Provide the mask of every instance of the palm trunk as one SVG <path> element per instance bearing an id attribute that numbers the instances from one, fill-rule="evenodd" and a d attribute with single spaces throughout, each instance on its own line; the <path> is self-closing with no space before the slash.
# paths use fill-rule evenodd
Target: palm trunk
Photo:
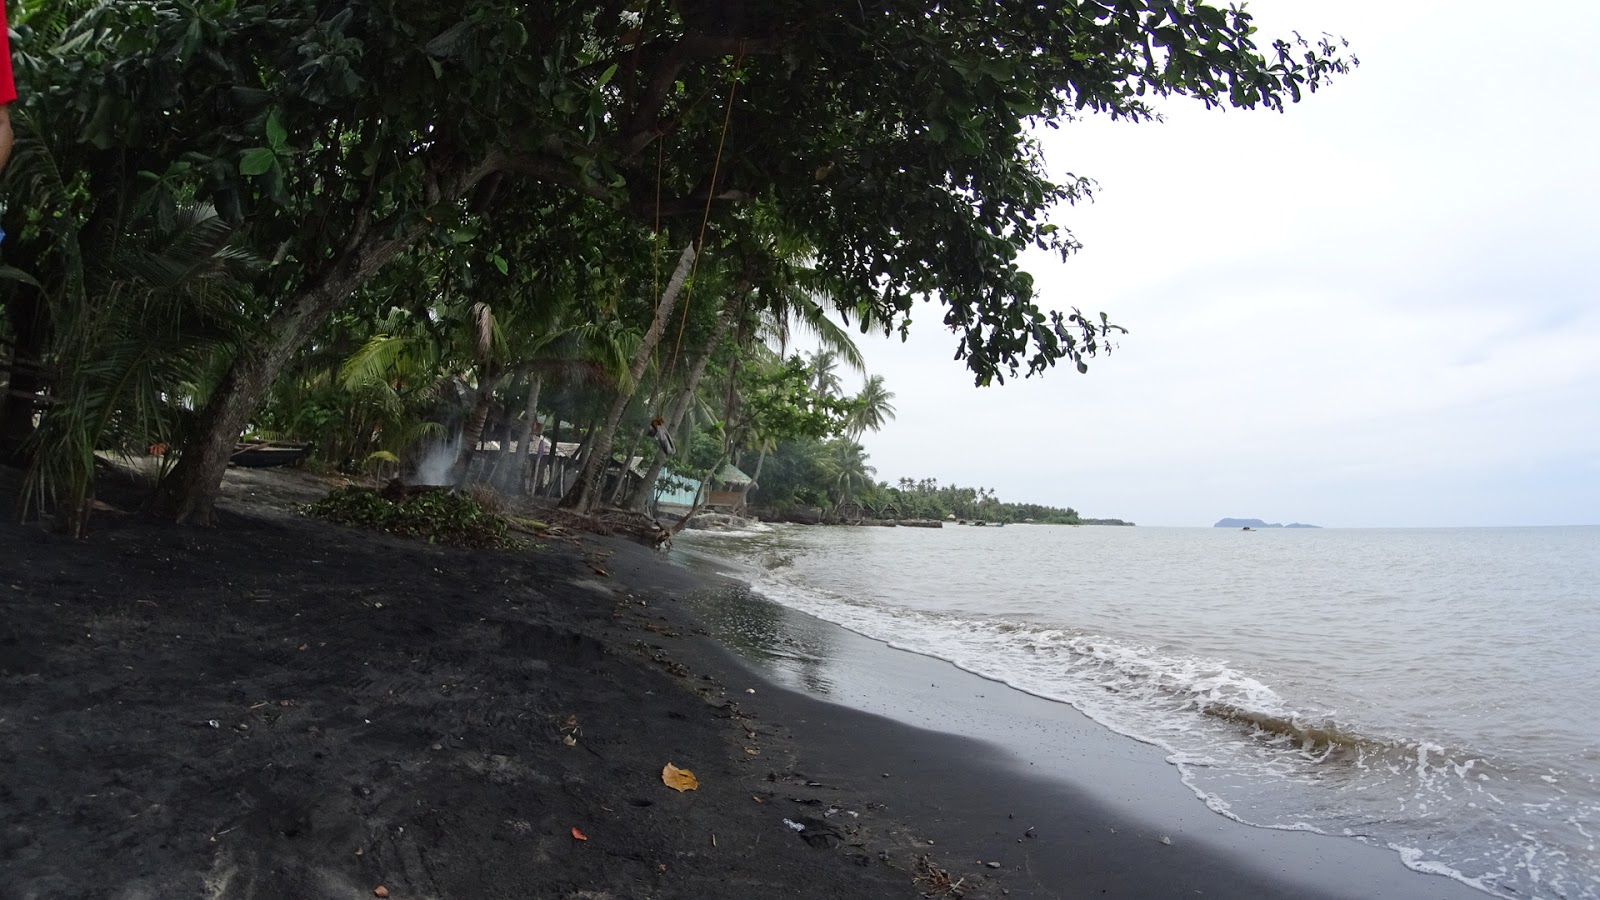
<path id="1" fill-rule="evenodd" d="M 622 461 L 622 465 L 616 484 L 611 492 L 608 502 L 613 506 L 618 505 L 627 487 L 629 475 L 631 471 L 631 462 L 634 450 L 637 444 L 637 437 L 632 437 L 625 443 Z"/>
<path id="2" fill-rule="evenodd" d="M 553 413 L 554 425 L 550 438 L 550 444 L 551 452 L 548 460 L 544 462 L 543 467 L 550 481 L 555 482 L 559 468 L 559 459 L 556 454 L 556 450 L 561 434 L 561 424 L 559 412 Z M 539 461 L 536 460 L 535 467 L 534 496 L 541 496 L 538 486 L 539 468 Z"/>
<path id="3" fill-rule="evenodd" d="M 739 506 L 741 514 L 748 504 L 748 497 L 750 490 L 758 483 L 767 453 L 765 446 L 760 449 L 758 457 L 758 462 L 754 470 L 751 474 L 751 481 L 746 484 L 741 491 Z"/>
<path id="4" fill-rule="evenodd" d="M 526 481 L 530 469 L 533 477 L 528 493 L 536 493 L 539 456 L 533 443 L 537 422 L 537 408 L 542 388 L 542 375 L 536 374 L 531 376 L 528 399 L 525 411 L 526 420 L 519 435 L 517 446 L 521 459 L 517 470 L 522 481 Z"/>
<path id="5" fill-rule="evenodd" d="M 500 472 L 504 470 L 506 461 L 514 455 L 511 449 L 514 423 L 510 415 L 510 410 L 508 405 L 497 423 L 497 441 L 499 448 L 483 479 L 487 483 L 495 485 Z M 513 384 L 518 379 L 513 377 Z"/>
<path id="6" fill-rule="evenodd" d="M 558 497 L 566 491 L 559 485 L 574 467 L 581 467 L 587 460 L 597 432 L 598 416 L 588 422 L 582 430 L 582 435 L 571 457 L 563 459 L 558 457 L 555 461 L 559 464 L 558 480 L 552 484 L 551 494 Z"/>
<path id="7" fill-rule="evenodd" d="M 713 333 L 692 368 L 685 386 L 679 395 L 670 414 L 667 426 L 675 441 L 679 435 L 679 430 L 711 358 L 725 337 L 735 317 L 730 312 L 729 305 L 725 304 L 714 327 Z M 669 458 L 665 452 L 658 447 L 654 450 L 652 463 L 628 500 L 625 508 L 636 511 L 644 511 L 655 493 L 655 487 L 662 469 Z M 748 288 L 739 291 L 741 308 L 744 296 L 748 295 Z M 681 442 L 678 448 L 681 454 L 683 444 L 688 442 Z"/>
<path id="8" fill-rule="evenodd" d="M 494 393 L 504 375 L 497 371 L 486 374 L 480 383 L 472 413 L 465 424 L 457 457 L 448 480 L 457 487 L 464 487 L 470 473 L 470 469 L 492 408 Z"/>
<path id="9" fill-rule="evenodd" d="M 604 427 L 574 486 L 560 502 L 560 506 L 587 515 L 593 511 L 600 499 L 601 478 L 610 455 L 617 428 L 660 338 L 687 279 L 696 254 L 692 242 L 683 251 L 677 266 L 658 304 L 654 318 L 640 345 L 630 368 L 630 377 L 614 399 Z"/>

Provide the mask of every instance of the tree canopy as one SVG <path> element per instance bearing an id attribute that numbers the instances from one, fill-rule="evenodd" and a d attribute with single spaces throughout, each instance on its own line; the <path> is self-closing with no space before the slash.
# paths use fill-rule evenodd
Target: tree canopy
<path id="1" fill-rule="evenodd" d="M 116 292 L 84 287 L 80 248 L 108 233 L 161 234 L 200 209 L 241 265 L 225 269 L 228 334 L 197 335 L 182 384 L 149 369 L 139 378 L 185 413 L 161 427 L 178 460 L 161 508 L 175 517 L 206 517 L 233 444 L 260 414 L 276 383 L 309 355 L 385 334 L 398 308 L 419 328 L 452 303 L 527 332 L 507 352 L 463 356 L 462 383 L 477 394 L 484 425 L 511 391 L 541 402 L 530 378 L 541 331 L 560 321 L 613 322 L 641 341 L 598 427 L 615 432 L 641 389 L 657 394 L 704 355 L 682 343 L 718 337 L 747 356 L 758 330 L 746 316 L 830 311 L 862 330 L 908 331 L 920 303 L 933 303 L 978 384 L 1042 372 L 1063 360 L 1082 372 L 1117 329 L 1106 315 L 1056 308 L 1018 263 L 1028 247 L 1069 255 L 1078 244 L 1051 214 L 1089 194 L 1087 178 L 1050 179 L 1030 129 L 1063 126 L 1086 114 L 1149 120 L 1156 97 L 1187 96 L 1209 106 L 1281 109 L 1355 64 L 1333 40 L 1260 42 L 1248 11 L 1189 0 L 1083 0 L 1049 5 L 1019 0 L 802 2 L 798 0 L 613 0 L 597 3 L 479 0 L 324 3 L 319 0 L 26 0 L 16 16 L 19 152 L 6 177 L 9 279 L 3 280 L 14 389 L 0 418 L 7 451 L 28 459 L 34 413 L 56 414 L 54 373 L 101 352 L 66 322 L 103 319 Z M 681 301 L 662 303 L 678 259 L 690 259 Z"/>

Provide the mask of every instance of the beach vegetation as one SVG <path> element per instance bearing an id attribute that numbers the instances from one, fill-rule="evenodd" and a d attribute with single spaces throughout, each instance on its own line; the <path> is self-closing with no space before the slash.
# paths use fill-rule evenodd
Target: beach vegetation
<path id="1" fill-rule="evenodd" d="M 348 485 L 332 492 L 329 496 L 306 507 L 306 514 L 342 524 L 454 546 L 491 549 L 511 546 L 507 519 L 473 493 L 439 489 L 390 493 L 359 485 Z"/>
<path id="2" fill-rule="evenodd" d="M 892 396 L 881 381 L 840 397 L 839 372 L 862 367 L 847 330 L 904 335 L 930 302 L 976 383 L 987 385 L 1065 365 L 1081 372 L 1123 332 L 1108 318 L 1043 299 L 1019 260 L 1030 247 L 1065 256 L 1079 244 L 1050 214 L 1092 194 L 1092 180 L 1047 173 L 1033 131 L 1091 115 L 1153 120 L 1155 97 L 1188 96 L 1207 106 L 1282 109 L 1356 63 L 1335 39 L 1262 41 L 1247 10 L 1199 3 L 1039 4 L 1014 1 L 825 9 L 803 2 L 604 5 L 473 0 L 329 6 L 316 0 L 29 0 L 14 14 L 18 150 L 5 179 L 6 268 L 0 280 L 7 387 L 0 404 L 0 450 L 34 472 L 35 510 L 52 505 L 81 531 L 92 454 L 162 447 L 154 511 L 175 521 L 207 521 L 239 436 L 249 432 L 309 443 L 321 464 L 356 472 L 377 452 L 395 455 L 404 474 L 550 496 L 581 516 L 609 503 L 645 506 L 689 433 L 715 434 L 724 459 L 759 471 L 783 448 L 806 448 L 817 468 L 791 494 L 831 503 L 867 500 L 874 487 L 849 444 L 893 418 Z M 785 343 L 790 328 L 811 331 L 821 343 L 801 384 Z M 126 259 L 192 256 L 165 272 L 129 270 Z M 102 240 L 119 245 L 111 257 L 85 251 Z M 637 455 L 646 473 L 617 475 Z"/>

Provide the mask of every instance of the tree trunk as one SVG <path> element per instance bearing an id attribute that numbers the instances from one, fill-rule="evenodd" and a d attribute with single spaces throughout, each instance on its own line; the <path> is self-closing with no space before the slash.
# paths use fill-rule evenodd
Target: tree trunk
<path id="1" fill-rule="evenodd" d="M 637 437 L 630 437 L 624 444 L 621 469 L 616 484 L 613 488 L 607 501 L 610 505 L 615 506 L 619 504 L 626 489 L 631 469 L 630 465 L 637 442 Z"/>
<path id="2" fill-rule="evenodd" d="M 675 270 L 658 304 L 654 318 L 640 345 L 630 368 L 630 378 L 613 401 L 604 428 L 599 435 L 577 481 L 560 503 L 561 507 L 586 515 L 590 514 L 599 503 L 603 473 L 611 452 L 616 430 L 641 378 L 687 279 L 696 254 L 692 243 L 685 247 Z"/>
<path id="3" fill-rule="evenodd" d="M 544 461 L 543 468 L 553 484 L 558 465 L 556 450 L 561 434 L 561 422 L 558 409 L 553 414 L 553 428 L 549 439 L 550 443 L 550 454 L 548 460 Z M 540 461 L 536 459 L 534 469 L 534 485 L 533 496 L 537 497 L 542 496 L 539 487 L 539 477 Z"/>
<path id="4" fill-rule="evenodd" d="M 195 430 L 183 448 L 177 465 L 162 482 L 152 503 L 156 514 L 179 522 L 209 523 L 235 443 L 282 368 L 339 306 L 384 266 L 422 236 L 427 224 L 420 223 L 393 237 L 374 235 L 370 216 L 360 216 L 339 256 L 274 312 L 263 327 L 264 338 L 258 345 L 242 347 L 223 379 L 199 413 Z M 496 151 L 488 159 L 464 173 L 452 187 L 451 196 L 462 196 L 504 161 Z"/>
<path id="5" fill-rule="evenodd" d="M 239 436 L 266 395 L 279 370 L 354 290 L 419 237 L 423 229 L 414 228 L 398 238 L 382 239 L 367 236 L 345 253 L 327 276 L 291 298 L 267 321 L 265 346 L 242 347 L 223 380 L 201 410 L 193 437 L 186 443 L 176 466 L 160 487 L 155 500 L 156 514 L 181 522 L 209 523 L 224 474 Z"/>
<path id="6" fill-rule="evenodd" d="M 477 446 L 481 442 L 486 424 L 493 405 L 493 395 L 503 377 L 503 372 L 489 371 L 481 380 L 472 412 L 465 423 L 457 457 L 448 480 L 457 488 L 465 487 L 470 473 L 471 464 L 477 452 Z"/>
<path id="7" fill-rule="evenodd" d="M 738 511 L 742 513 L 748 503 L 748 496 L 751 489 L 757 485 L 767 454 L 766 446 L 762 446 L 759 453 L 757 465 L 751 475 L 751 481 L 745 484 L 741 491 Z"/>
<path id="8" fill-rule="evenodd" d="M 533 480 L 527 493 L 536 494 L 539 456 L 534 443 L 534 435 L 537 428 L 537 408 L 542 388 L 542 374 L 531 375 L 527 405 L 525 410 L 526 420 L 521 430 L 517 445 L 520 456 L 518 468 L 519 484 L 525 482 L 531 469 Z"/>
<path id="9" fill-rule="evenodd" d="M 494 486 L 500 472 L 504 470 L 505 461 L 512 456 L 511 446 L 512 436 L 515 424 L 510 413 L 510 407 L 506 406 L 496 420 L 494 429 L 498 450 L 483 477 L 484 482 Z M 513 389 L 522 376 L 514 374 L 509 376 L 509 382 Z"/>
<path id="10" fill-rule="evenodd" d="M 679 430 L 711 358 L 724 338 L 736 316 L 730 313 L 730 304 L 724 304 L 707 344 L 695 362 L 668 418 L 667 427 L 676 442 L 679 437 Z M 628 499 L 626 508 L 635 511 L 645 511 L 655 492 L 655 487 L 661 471 L 669 457 L 657 446 L 654 450 L 652 464 Z M 740 307 L 749 289 L 738 290 Z M 677 443 L 676 449 L 681 454 L 687 441 Z"/>
<path id="11" fill-rule="evenodd" d="M 559 463 L 559 480 L 552 483 L 551 495 L 559 499 L 566 491 L 559 485 L 574 467 L 581 467 L 587 459 L 598 429 L 599 415 L 597 414 L 580 430 L 581 436 L 571 456 L 563 459 L 558 457 L 555 461 Z"/>

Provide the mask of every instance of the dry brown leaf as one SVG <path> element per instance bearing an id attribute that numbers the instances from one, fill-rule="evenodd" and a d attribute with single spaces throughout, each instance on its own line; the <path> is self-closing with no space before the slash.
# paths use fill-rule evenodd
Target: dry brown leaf
<path id="1" fill-rule="evenodd" d="M 698 789 L 698 781 L 692 771 L 681 769 L 669 762 L 662 770 L 662 780 L 665 785 L 681 792 Z"/>

